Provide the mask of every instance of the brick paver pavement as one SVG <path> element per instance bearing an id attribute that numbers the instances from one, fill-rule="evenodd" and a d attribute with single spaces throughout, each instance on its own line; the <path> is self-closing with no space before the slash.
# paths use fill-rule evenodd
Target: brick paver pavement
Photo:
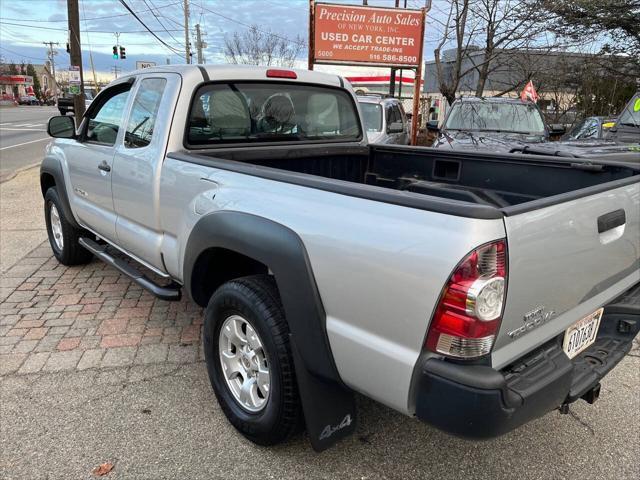
<path id="1" fill-rule="evenodd" d="M 59 264 L 52 255 L 49 245 L 45 242 L 31 252 L 15 266 L 3 273 L 0 285 L 0 375 L 108 368 L 169 362 L 178 363 L 189 363 L 203 359 L 200 344 L 202 309 L 186 299 L 179 302 L 168 302 L 157 299 L 114 269 L 97 260 L 83 266 L 67 267 Z"/>

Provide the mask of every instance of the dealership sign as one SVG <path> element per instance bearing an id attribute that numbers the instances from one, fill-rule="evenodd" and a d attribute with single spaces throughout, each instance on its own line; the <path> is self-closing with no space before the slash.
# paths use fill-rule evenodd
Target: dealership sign
<path id="1" fill-rule="evenodd" d="M 374 66 L 398 66 L 417 67 L 421 62 L 422 45 L 424 33 L 424 11 L 416 10 L 340 5 L 322 3 L 314 3 L 312 9 L 311 28 L 312 32 L 311 62 L 319 64 L 364 64 Z"/>

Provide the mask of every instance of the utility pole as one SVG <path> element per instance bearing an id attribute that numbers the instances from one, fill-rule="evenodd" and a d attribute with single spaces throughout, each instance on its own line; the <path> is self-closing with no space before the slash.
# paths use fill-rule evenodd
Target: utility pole
<path id="1" fill-rule="evenodd" d="M 204 64 L 203 51 L 202 53 L 203 48 L 206 48 L 207 44 L 204 42 L 202 42 L 200 26 L 200 24 L 196 24 L 195 26 L 196 32 L 196 39 L 197 59 L 197 63 L 200 64 Z"/>
<path id="2" fill-rule="evenodd" d="M 58 88 L 57 83 L 55 71 L 55 56 L 57 53 L 52 46 L 60 44 L 57 42 L 42 42 L 49 47 L 48 57 L 51 63 L 52 76 L 54 83 L 53 87 L 54 93 L 54 97 L 57 103 L 57 92 Z"/>
<path id="3" fill-rule="evenodd" d="M 79 68 L 80 84 L 80 89 L 79 93 L 74 95 L 74 114 L 76 118 L 76 124 L 79 125 L 85 110 L 84 86 L 83 79 L 82 57 L 80 35 L 79 17 L 78 0 L 67 0 L 69 37 L 70 43 L 70 66 Z"/>
<path id="4" fill-rule="evenodd" d="M 184 0 L 184 17 L 185 39 L 185 55 L 186 63 L 189 64 L 191 63 L 191 55 L 189 37 L 189 0 Z"/>

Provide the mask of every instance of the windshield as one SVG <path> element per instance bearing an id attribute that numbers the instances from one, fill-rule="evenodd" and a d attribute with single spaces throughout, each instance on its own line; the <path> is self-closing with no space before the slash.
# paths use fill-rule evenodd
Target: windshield
<path id="1" fill-rule="evenodd" d="M 600 124 L 597 118 L 590 117 L 583 120 L 576 124 L 565 136 L 565 140 L 572 140 L 587 139 L 598 138 L 600 135 Z"/>
<path id="2" fill-rule="evenodd" d="M 354 102 L 351 96 L 344 90 L 326 87 L 293 84 L 281 82 L 257 83 L 243 82 L 239 83 L 219 83 L 204 85 L 198 89 L 191 107 L 188 129 L 188 144 L 197 146 L 236 142 L 297 141 L 359 141 L 362 135 Z"/>
<path id="3" fill-rule="evenodd" d="M 360 102 L 360 107 L 363 118 L 364 125 L 367 132 L 380 132 L 382 129 L 382 108 L 380 104 L 373 103 L 369 102 Z"/>
<path id="4" fill-rule="evenodd" d="M 626 106 L 625 108 L 619 117 L 618 121 L 618 125 L 631 126 L 640 127 L 640 93 L 637 93 Z"/>
<path id="5" fill-rule="evenodd" d="M 451 112 L 446 122 L 445 129 L 452 130 L 495 131 L 518 133 L 523 133 L 533 135 L 544 135 L 544 122 L 537 108 L 531 104 L 505 103 L 494 103 L 477 101 L 456 103 L 452 108 Z"/>

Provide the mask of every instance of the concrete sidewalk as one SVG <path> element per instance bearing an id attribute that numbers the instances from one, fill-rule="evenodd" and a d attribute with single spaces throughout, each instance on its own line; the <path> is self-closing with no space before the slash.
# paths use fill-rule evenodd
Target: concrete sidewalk
<path id="1" fill-rule="evenodd" d="M 13 178 L 0 183 L 0 272 L 4 272 L 14 265 L 30 251 L 37 247 L 47 238 L 43 212 L 43 202 L 39 182 L 39 167 L 34 167 L 17 173 Z M 3 294 L 0 290 L 0 299 Z"/>

